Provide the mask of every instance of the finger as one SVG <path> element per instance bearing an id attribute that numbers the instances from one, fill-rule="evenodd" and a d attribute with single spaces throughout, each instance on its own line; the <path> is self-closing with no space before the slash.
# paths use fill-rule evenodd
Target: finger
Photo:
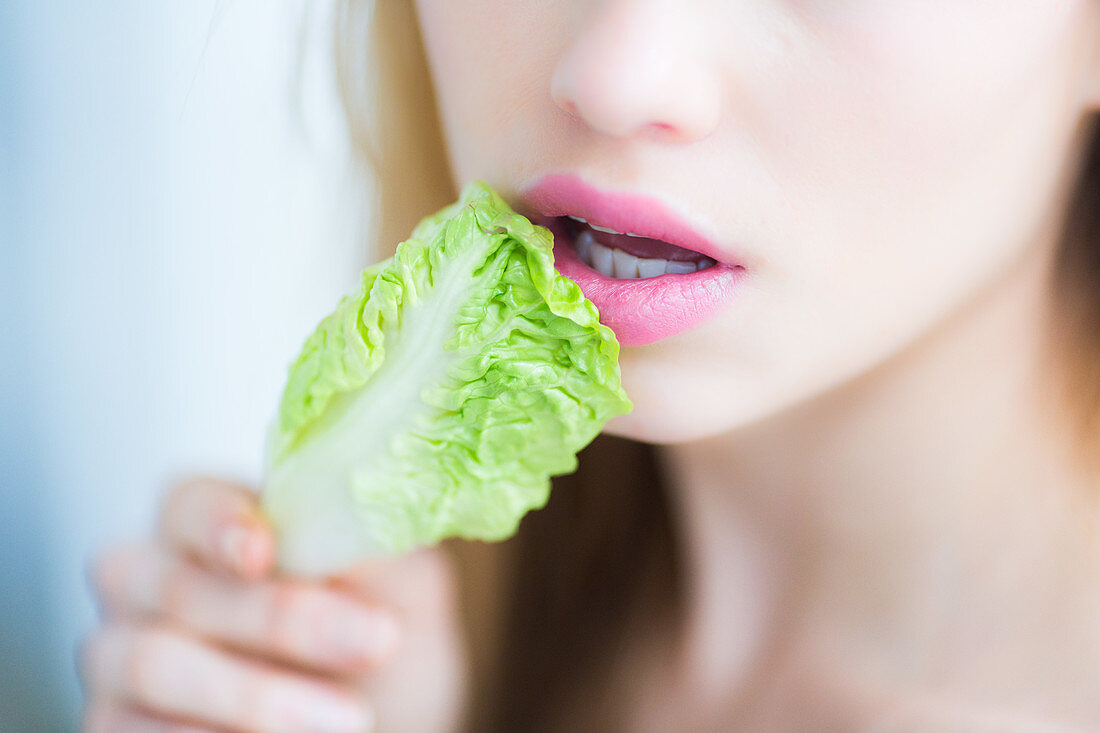
<path id="1" fill-rule="evenodd" d="M 440 545 L 415 549 L 399 556 L 381 558 L 364 562 L 329 581 L 331 586 L 368 599 L 384 598 L 388 604 L 401 611 L 404 616 L 417 617 L 429 612 L 433 615 L 448 614 L 455 604 L 458 596 L 457 573 L 451 558 Z"/>
<path id="2" fill-rule="evenodd" d="M 258 510 L 256 495 L 246 487 L 212 479 L 197 479 L 179 484 L 170 492 L 163 505 L 161 516 L 162 530 L 169 543 L 194 556 L 202 563 L 247 579 L 257 579 L 271 573 L 275 545 L 272 533 Z"/>
<path id="3" fill-rule="evenodd" d="M 83 733 L 218 733 L 214 728 L 200 727 L 187 723 L 175 722 L 136 711 L 111 701 L 97 701 L 90 705 L 85 715 L 82 729 Z"/>
<path id="4" fill-rule="evenodd" d="M 365 733 L 373 728 L 373 714 L 367 704 L 336 684 L 287 673 L 235 657 L 167 629 L 122 625 L 103 629 L 93 636 L 82 655 L 82 673 L 92 694 L 130 704 L 157 715 L 184 719 L 241 733 Z"/>
<path id="5" fill-rule="evenodd" d="M 210 573 L 186 559 L 155 546 L 138 546 L 103 556 L 96 568 L 96 585 L 105 605 L 119 615 L 134 617 L 165 615 L 195 634 L 259 654 L 331 672 L 353 672 L 381 664 L 395 651 L 399 635 L 398 622 L 392 613 L 331 589 L 290 580 L 272 580 L 246 584 Z"/>

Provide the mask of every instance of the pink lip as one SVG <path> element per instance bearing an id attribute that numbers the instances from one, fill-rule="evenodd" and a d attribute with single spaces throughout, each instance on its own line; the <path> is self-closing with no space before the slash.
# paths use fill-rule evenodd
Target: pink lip
<path id="1" fill-rule="evenodd" d="M 728 262 L 728 256 L 716 245 L 693 229 L 658 200 L 649 197 L 603 192 L 588 185 L 575 176 L 556 174 L 542 177 L 521 192 L 522 202 L 534 212 L 533 221 L 550 229 L 555 235 L 555 265 L 561 274 L 575 281 L 600 312 L 601 321 L 612 329 L 623 346 L 641 346 L 695 328 L 714 316 L 730 303 L 747 275 L 745 268 Z M 553 217 L 574 216 L 600 226 L 662 240 L 703 253 L 716 260 L 719 264 L 690 274 L 666 274 L 651 278 L 621 279 L 606 277 L 580 260 L 560 222 Z"/>

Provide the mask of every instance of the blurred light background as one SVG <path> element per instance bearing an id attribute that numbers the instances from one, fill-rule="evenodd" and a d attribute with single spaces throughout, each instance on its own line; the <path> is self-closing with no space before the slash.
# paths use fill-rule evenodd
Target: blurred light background
<path id="1" fill-rule="evenodd" d="M 0 1 L 0 292 L 4 346 L 0 353 L 0 496 L 5 516 L 0 542 L 0 730 L 24 733 L 77 729 L 81 699 L 73 659 L 76 643 L 96 622 L 85 580 L 87 560 L 106 544 L 150 535 L 159 498 L 174 476 L 210 472 L 253 483 L 259 480 L 262 438 L 289 363 L 313 325 L 355 284 L 364 259 L 366 191 L 351 163 L 336 94 L 331 52 L 332 2 L 239 0 L 57 0 L 47 3 Z"/>

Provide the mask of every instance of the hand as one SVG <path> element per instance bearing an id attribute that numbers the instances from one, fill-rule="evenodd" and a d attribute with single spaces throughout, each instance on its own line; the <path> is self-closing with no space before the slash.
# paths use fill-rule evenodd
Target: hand
<path id="1" fill-rule="evenodd" d="M 88 703 L 84 725 L 85 733 L 224 733 L 288 733 L 441 732 L 457 730 L 465 688 L 465 656 L 457 621 L 457 595 L 450 559 L 436 547 L 362 565 L 344 576 L 322 580 L 306 580 L 274 575 L 274 536 L 260 515 L 253 491 L 215 480 L 195 480 L 176 487 L 163 505 L 159 536 L 154 542 L 107 552 L 94 563 L 89 575 L 105 621 L 81 646 L 80 667 Z"/>

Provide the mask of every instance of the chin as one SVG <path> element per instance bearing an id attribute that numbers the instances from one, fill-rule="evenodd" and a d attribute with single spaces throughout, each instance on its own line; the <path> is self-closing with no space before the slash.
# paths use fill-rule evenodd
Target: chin
<path id="1" fill-rule="evenodd" d="M 779 390 L 774 384 L 751 375 L 717 375 L 705 369 L 697 370 L 685 369 L 671 375 L 640 369 L 638 363 L 625 364 L 622 372 L 624 390 L 634 406 L 632 412 L 612 418 L 605 426 L 603 433 L 653 444 L 668 445 L 702 441 L 727 436 L 741 429 L 758 424 L 803 402 L 808 396 L 796 390 Z"/>
<path id="2" fill-rule="evenodd" d="M 621 353 L 620 362 L 623 388 L 633 404 L 632 412 L 614 418 L 605 425 L 603 433 L 653 444 L 676 444 L 716 437 L 742 424 L 748 418 L 745 402 L 748 395 L 759 393 L 759 388 L 752 389 L 746 379 L 744 392 L 729 383 L 730 377 L 722 368 L 707 368 L 708 359 L 684 359 L 693 350 L 686 348 L 672 350 L 647 348 L 643 350 L 625 349 Z"/>
<path id="3" fill-rule="evenodd" d="M 731 420 L 728 415 L 702 417 L 697 413 L 693 414 L 683 406 L 640 404 L 635 400 L 635 408 L 631 413 L 615 417 L 605 425 L 603 432 L 610 435 L 660 445 L 669 445 L 703 440 L 719 436 L 737 426 L 738 420 Z"/>

